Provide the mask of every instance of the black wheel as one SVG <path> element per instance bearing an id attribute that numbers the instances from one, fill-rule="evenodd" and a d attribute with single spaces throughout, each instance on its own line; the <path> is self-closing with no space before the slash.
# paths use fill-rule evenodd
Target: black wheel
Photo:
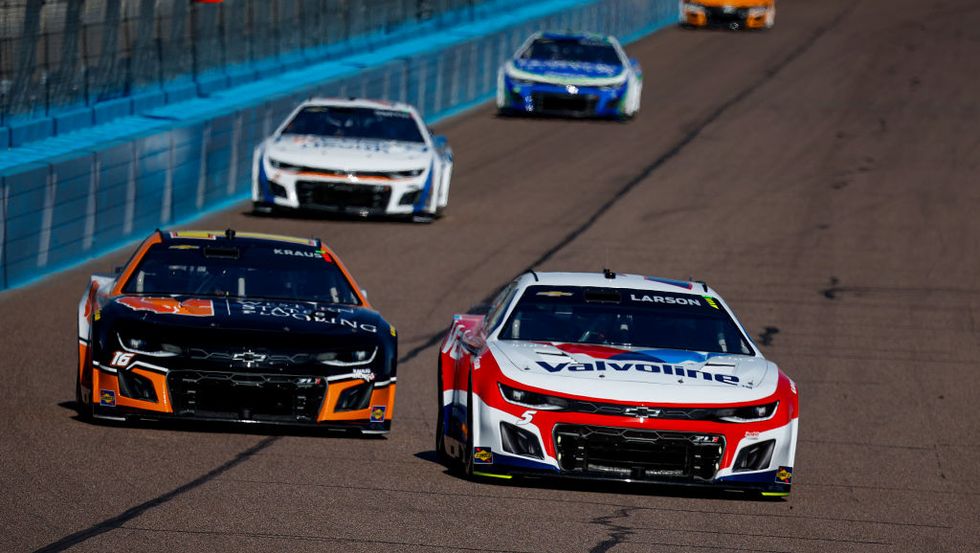
<path id="1" fill-rule="evenodd" d="M 468 380 L 467 403 L 466 444 L 463 454 L 462 465 L 462 471 L 464 476 L 469 479 L 473 479 L 474 467 L 473 452 L 474 448 L 473 429 L 473 410 L 472 375 L 471 373 Z"/>
<path id="2" fill-rule="evenodd" d="M 78 371 L 76 369 L 75 398 L 75 408 L 80 419 L 87 420 L 91 419 L 92 415 L 92 408 L 91 404 L 86 404 L 82 396 L 80 378 Z"/>
<path id="3" fill-rule="evenodd" d="M 263 202 L 253 202 L 253 207 L 252 214 L 259 216 L 269 216 L 274 214 L 275 210 L 274 204 L 267 203 Z"/>
<path id="4" fill-rule="evenodd" d="M 444 426 L 445 422 L 444 417 L 442 382 L 442 375 L 441 358 L 438 364 L 436 383 L 437 391 L 437 415 L 435 441 L 435 449 L 438 461 L 444 465 L 449 466 L 452 461 L 445 449 L 444 432 Z"/>

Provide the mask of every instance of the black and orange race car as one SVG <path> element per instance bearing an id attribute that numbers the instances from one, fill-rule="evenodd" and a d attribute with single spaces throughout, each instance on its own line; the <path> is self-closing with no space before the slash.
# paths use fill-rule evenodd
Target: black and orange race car
<path id="1" fill-rule="evenodd" d="M 105 419 L 160 419 L 217 420 L 346 428 L 379 435 L 390 430 L 395 394 L 397 347 L 396 330 L 375 311 L 340 260 L 319 240 L 224 231 L 154 232 L 113 275 L 93 275 L 78 308 L 79 337 L 76 399 L 82 415 Z"/>
<path id="2" fill-rule="evenodd" d="M 680 25 L 687 27 L 725 27 L 733 30 L 744 29 L 768 29 L 774 27 L 776 11 L 776 0 L 680 0 Z"/>

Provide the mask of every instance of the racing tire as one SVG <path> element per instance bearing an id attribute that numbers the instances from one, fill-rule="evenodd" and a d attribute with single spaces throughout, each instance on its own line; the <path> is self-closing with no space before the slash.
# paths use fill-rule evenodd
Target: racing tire
<path id="1" fill-rule="evenodd" d="M 257 202 L 256 200 L 253 204 L 252 214 L 256 216 L 270 216 L 275 214 L 275 208 L 274 204 L 263 202 Z"/>
<path id="2" fill-rule="evenodd" d="M 471 480 L 474 478 L 474 466 L 473 451 L 474 447 L 473 432 L 473 411 L 472 374 L 470 374 L 468 383 L 467 400 L 467 422 L 466 443 L 463 455 L 461 470 L 464 477 Z"/>
<path id="3" fill-rule="evenodd" d="M 437 416 L 435 438 L 435 450 L 437 459 L 443 466 L 451 466 L 452 460 L 445 450 L 445 445 L 444 424 L 445 426 L 442 385 L 442 368 L 440 359 L 437 370 L 436 386 L 437 398 Z"/>
<path id="4" fill-rule="evenodd" d="M 78 372 L 76 370 L 75 397 L 75 409 L 78 415 L 81 420 L 88 421 L 92 419 L 92 408 L 91 404 L 86 404 L 83 400 L 80 379 Z"/>

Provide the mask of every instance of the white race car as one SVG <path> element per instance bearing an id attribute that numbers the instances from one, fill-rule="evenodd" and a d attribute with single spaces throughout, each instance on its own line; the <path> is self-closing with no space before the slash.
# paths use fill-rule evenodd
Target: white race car
<path id="1" fill-rule="evenodd" d="M 437 377 L 436 450 L 443 460 L 470 475 L 504 478 L 529 475 L 709 486 L 781 496 L 790 492 L 797 439 L 798 399 L 796 384 L 773 363 L 764 358 L 722 298 L 704 283 L 606 273 L 525 273 L 503 289 L 485 316 L 457 315 L 442 346 Z"/>
<path id="2" fill-rule="evenodd" d="M 252 197 L 256 213 L 269 213 L 279 209 L 299 209 L 364 216 L 409 216 L 421 221 L 429 221 L 440 215 L 447 204 L 453 165 L 453 155 L 445 137 L 432 135 L 415 108 L 407 104 L 358 99 L 314 99 L 300 104 L 275 133 L 256 148 L 253 163 Z"/>

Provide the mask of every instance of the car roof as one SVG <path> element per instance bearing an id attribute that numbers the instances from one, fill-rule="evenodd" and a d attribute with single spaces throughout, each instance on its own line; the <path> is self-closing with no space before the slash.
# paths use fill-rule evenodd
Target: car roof
<path id="1" fill-rule="evenodd" d="M 525 286 L 540 285 L 587 287 L 624 288 L 661 292 L 684 293 L 699 295 L 704 294 L 717 295 L 706 283 L 696 281 L 678 280 L 660 277 L 618 273 L 608 273 L 614 277 L 610 278 L 603 272 L 529 272 L 521 277 L 521 284 Z"/>
<path id="2" fill-rule="evenodd" d="M 282 235 L 259 233 L 231 231 L 230 236 L 228 231 L 194 230 L 178 230 L 180 231 L 160 232 L 163 242 L 203 240 L 211 241 L 233 239 L 254 242 L 268 242 L 272 244 L 289 245 L 302 245 L 316 247 L 321 245 L 320 240 L 315 238 L 302 238 Z"/>
<path id="3" fill-rule="evenodd" d="M 357 97 L 344 98 L 322 97 L 316 97 L 303 102 L 300 107 L 317 106 L 340 107 L 357 107 L 410 112 L 414 111 L 414 107 L 409 104 L 401 102 L 395 102 L 379 99 L 355 98 Z"/>

